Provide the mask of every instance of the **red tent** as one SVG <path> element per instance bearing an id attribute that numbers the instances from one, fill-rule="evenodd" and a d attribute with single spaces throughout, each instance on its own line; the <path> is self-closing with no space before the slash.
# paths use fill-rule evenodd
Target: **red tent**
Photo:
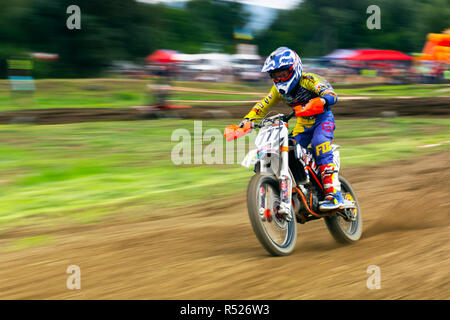
<path id="1" fill-rule="evenodd" d="M 345 60 L 364 61 L 397 61 L 401 60 L 405 61 L 408 60 L 412 60 L 412 57 L 405 54 L 401 52 L 392 50 L 365 49 L 366 50 L 356 50 L 355 54 L 349 57 L 344 58 Z"/>
<path id="2" fill-rule="evenodd" d="M 174 55 L 179 52 L 172 50 L 156 50 L 150 55 L 145 58 L 145 60 L 149 63 L 168 63 L 175 62 L 178 60 L 174 59 Z"/>

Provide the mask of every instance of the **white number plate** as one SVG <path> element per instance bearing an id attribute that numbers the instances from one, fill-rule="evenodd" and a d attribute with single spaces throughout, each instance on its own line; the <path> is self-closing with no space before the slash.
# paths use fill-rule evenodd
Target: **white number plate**
<path id="1" fill-rule="evenodd" d="M 287 136 L 287 128 L 283 125 L 279 126 L 275 126 L 263 127 L 259 132 L 257 137 L 255 141 L 256 146 L 260 149 L 270 152 L 278 152 L 280 145 L 281 141 L 283 137 Z M 268 150 L 273 150 L 269 151 Z"/>

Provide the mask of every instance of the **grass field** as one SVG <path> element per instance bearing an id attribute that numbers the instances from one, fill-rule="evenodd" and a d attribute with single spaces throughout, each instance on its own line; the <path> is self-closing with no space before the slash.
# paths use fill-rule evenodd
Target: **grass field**
<path id="1" fill-rule="evenodd" d="M 450 86 L 445 84 L 429 85 L 422 85 L 418 84 L 416 85 L 389 85 L 373 86 L 365 88 L 352 88 L 354 89 L 346 88 L 341 88 L 337 90 L 340 94 L 359 96 L 378 97 L 382 98 L 383 97 L 408 96 L 413 97 L 425 97 L 446 96 L 450 96 Z"/>
<path id="2" fill-rule="evenodd" d="M 0 80 L 0 111 L 49 108 L 105 108 L 124 107 L 153 104 L 154 99 L 152 95 L 148 95 L 146 85 L 154 82 L 150 80 L 118 79 L 75 79 L 73 80 L 37 80 L 34 94 L 19 98 L 12 98 L 9 89 L 9 84 L 7 80 Z M 237 92 L 236 94 L 223 94 L 175 91 L 171 94 L 169 99 L 178 100 L 229 100 L 238 101 L 259 100 L 270 88 L 270 83 L 255 85 L 228 83 L 174 82 L 173 85 L 201 89 Z M 406 96 L 419 97 L 449 96 L 449 85 L 397 85 L 395 86 L 377 86 L 354 89 L 344 87 L 336 89 L 339 96 L 358 96 L 381 97 Z M 249 92 L 262 93 L 253 95 L 240 94 Z"/>
<path id="3" fill-rule="evenodd" d="M 176 207 L 217 199 L 244 191 L 253 172 L 237 164 L 191 164 L 175 165 L 171 160 L 171 151 L 180 142 L 171 140 L 172 131 L 182 128 L 192 133 L 194 128 L 193 120 L 165 120 L 160 121 L 110 122 L 100 122 L 63 125 L 0 125 L 0 185 L 2 191 L 0 195 L 0 230 L 10 226 L 47 225 L 62 223 L 93 223 L 107 215 L 121 213 L 127 214 L 132 219 L 163 212 L 165 208 Z M 450 143 L 427 149 L 416 148 L 420 145 L 429 144 L 450 140 L 450 119 L 425 119 L 397 118 L 393 119 L 337 120 L 336 143 L 341 145 L 341 162 L 343 167 L 372 165 L 417 155 L 444 148 L 450 148 Z M 219 134 L 231 122 L 223 120 L 202 121 L 202 130 L 215 129 Z M 19 246 L 47 239 L 32 239 Z M 203 151 L 211 142 L 203 140 Z"/>

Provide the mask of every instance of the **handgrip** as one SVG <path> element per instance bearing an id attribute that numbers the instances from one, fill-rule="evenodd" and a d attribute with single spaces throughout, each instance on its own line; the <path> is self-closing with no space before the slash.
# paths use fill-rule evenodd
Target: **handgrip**
<path id="1" fill-rule="evenodd" d="M 283 119 L 286 123 L 287 122 L 295 115 L 295 110 L 293 111 L 288 115 L 283 117 L 285 118 Z"/>

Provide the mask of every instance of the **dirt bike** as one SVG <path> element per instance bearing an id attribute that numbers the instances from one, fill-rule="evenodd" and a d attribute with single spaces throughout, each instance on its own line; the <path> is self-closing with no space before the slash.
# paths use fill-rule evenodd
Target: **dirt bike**
<path id="1" fill-rule="evenodd" d="M 343 176 L 339 175 L 344 204 L 336 210 L 324 212 L 319 212 L 319 202 L 324 199 L 323 188 L 318 167 L 315 162 L 311 149 L 306 149 L 301 146 L 293 139 L 289 139 L 288 122 L 296 113 L 292 112 L 288 115 L 279 114 L 274 116 L 262 118 L 260 124 L 249 120 L 243 128 L 236 125 L 230 125 L 225 130 L 224 135 L 228 141 L 234 140 L 248 133 L 254 128 L 260 128 L 255 141 L 257 149 L 251 150 L 242 161 L 242 165 L 249 168 L 253 167 L 255 174 L 250 180 L 247 191 L 247 202 L 248 212 L 253 230 L 262 246 L 271 254 L 275 256 L 282 256 L 289 255 L 294 249 L 297 237 L 297 222 L 303 224 L 309 221 L 320 219 L 324 219 L 329 231 L 336 241 L 346 244 L 358 241 L 362 233 L 362 220 L 361 213 L 355 193 L 350 184 Z M 334 161 L 338 171 L 340 166 L 340 156 L 337 145 L 331 144 Z"/>

